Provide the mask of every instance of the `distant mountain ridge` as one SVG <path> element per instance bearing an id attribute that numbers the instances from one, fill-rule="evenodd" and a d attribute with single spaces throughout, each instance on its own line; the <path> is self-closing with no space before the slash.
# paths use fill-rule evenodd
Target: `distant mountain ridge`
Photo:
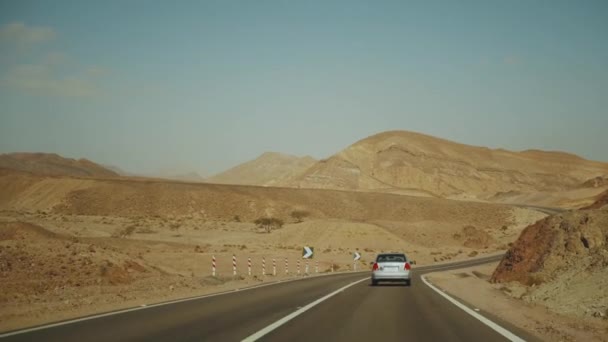
<path id="1" fill-rule="evenodd" d="M 76 159 L 66 158 L 54 153 L 11 153 L 7 154 L 0 154 L 0 168 L 22 171 L 40 175 L 63 176 L 92 177 L 118 177 L 119 174 L 98 164 L 86 159 Z"/>
<path id="2" fill-rule="evenodd" d="M 518 191 L 522 192 L 559 191 L 577 187 L 586 180 L 601 175 L 605 175 L 608 170 L 608 163 L 589 161 L 570 153 L 529 150 L 519 152 L 466 145 L 418 133 L 403 131 L 390 131 L 374 135 L 359 141 L 327 159 L 320 161 L 290 183 L 291 187 L 398 192 L 416 191 L 438 197 L 469 198 L 485 199 L 501 192 Z"/>
<path id="3" fill-rule="evenodd" d="M 206 179 L 206 182 L 224 184 L 252 185 L 269 186 L 282 186 L 290 183 L 307 169 L 316 163 L 315 159 L 309 156 L 301 157 L 275 152 L 266 152 L 255 159 L 236 166 L 228 170 L 213 176 Z"/>

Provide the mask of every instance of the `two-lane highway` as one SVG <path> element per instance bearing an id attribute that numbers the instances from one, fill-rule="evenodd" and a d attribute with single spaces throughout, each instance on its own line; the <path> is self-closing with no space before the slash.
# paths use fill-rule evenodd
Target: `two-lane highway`
<path id="1" fill-rule="evenodd" d="M 263 341 L 354 341 L 371 340 L 394 341 L 503 341 L 507 339 L 451 303 L 422 282 L 421 275 L 438 269 L 453 269 L 498 260 L 498 256 L 473 261 L 461 262 L 446 265 L 415 268 L 412 287 L 393 285 L 371 287 L 368 273 L 349 273 L 307 278 L 303 280 L 281 283 L 126 312 L 122 312 L 18 332 L 7 336 L 2 336 L 1 341 L 212 341 L 239 341 L 254 336 Z M 527 340 L 534 339 L 525 333 L 493 319 L 517 335 Z"/>

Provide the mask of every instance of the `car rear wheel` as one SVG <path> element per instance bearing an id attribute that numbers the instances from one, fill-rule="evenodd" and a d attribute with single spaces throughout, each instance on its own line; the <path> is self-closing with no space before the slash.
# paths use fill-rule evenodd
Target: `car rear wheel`
<path id="1" fill-rule="evenodd" d="M 406 280 L 405 283 L 405 285 L 409 287 L 410 285 L 411 287 L 411 280 Z"/>
<path id="2" fill-rule="evenodd" d="M 371 285 L 373 286 L 377 286 L 378 285 L 378 281 L 374 280 L 372 280 Z"/>

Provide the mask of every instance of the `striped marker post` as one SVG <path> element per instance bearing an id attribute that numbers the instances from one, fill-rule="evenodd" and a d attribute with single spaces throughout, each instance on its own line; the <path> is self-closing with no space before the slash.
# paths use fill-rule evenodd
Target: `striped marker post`
<path id="1" fill-rule="evenodd" d="M 316 261 L 315 264 L 315 273 L 318 273 L 318 261 Z"/>
<path id="2" fill-rule="evenodd" d="M 212 276 L 215 277 L 216 275 L 216 260 L 214 254 L 212 257 Z"/>
<path id="3" fill-rule="evenodd" d="M 307 260 L 305 264 L 305 274 L 308 275 L 309 273 L 309 261 Z"/>
<path id="4" fill-rule="evenodd" d="M 236 257 L 233 253 L 233 276 L 236 276 L 237 272 L 237 264 Z"/>
<path id="5" fill-rule="evenodd" d="M 251 276 L 251 259 L 249 256 L 248 261 L 248 275 Z"/>
<path id="6" fill-rule="evenodd" d="M 273 276 L 276 276 L 276 260 L 274 257 L 272 261 L 273 263 Z"/>
<path id="7" fill-rule="evenodd" d="M 297 263 L 297 275 L 300 275 L 300 260 L 298 260 Z"/>
<path id="8" fill-rule="evenodd" d="M 289 273 L 288 258 L 286 258 L 284 259 L 285 263 L 285 274 L 287 275 Z"/>
<path id="9" fill-rule="evenodd" d="M 265 263 L 265 257 L 263 257 L 262 260 L 262 276 L 265 276 L 266 272 Z"/>

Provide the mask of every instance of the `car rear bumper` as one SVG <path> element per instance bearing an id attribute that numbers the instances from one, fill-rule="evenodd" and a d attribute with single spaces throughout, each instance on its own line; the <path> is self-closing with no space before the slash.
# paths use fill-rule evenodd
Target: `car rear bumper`
<path id="1" fill-rule="evenodd" d="M 372 280 L 377 281 L 399 281 L 410 280 L 410 272 L 373 272 L 372 275 Z"/>

